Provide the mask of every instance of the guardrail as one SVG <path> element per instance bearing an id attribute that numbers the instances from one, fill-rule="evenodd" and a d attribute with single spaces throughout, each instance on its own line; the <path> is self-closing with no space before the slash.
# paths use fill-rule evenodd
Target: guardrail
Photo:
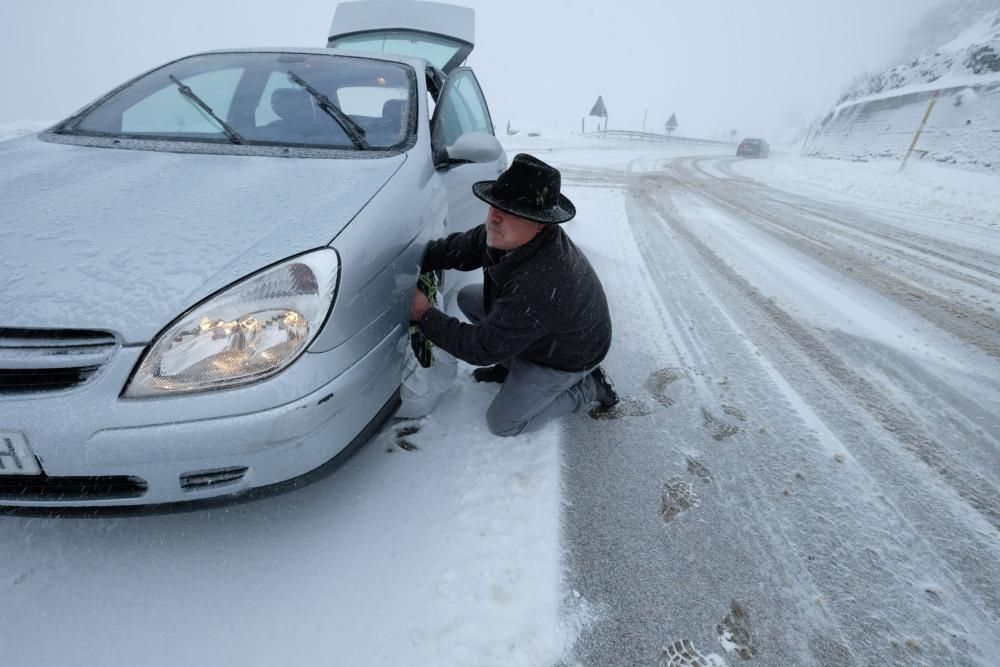
<path id="1" fill-rule="evenodd" d="M 636 131 L 620 130 L 600 130 L 596 131 L 583 133 L 582 136 L 598 138 L 619 138 L 631 140 L 662 142 L 668 142 L 686 144 L 702 145 L 725 146 L 729 147 L 734 146 L 735 142 L 702 139 Z"/>

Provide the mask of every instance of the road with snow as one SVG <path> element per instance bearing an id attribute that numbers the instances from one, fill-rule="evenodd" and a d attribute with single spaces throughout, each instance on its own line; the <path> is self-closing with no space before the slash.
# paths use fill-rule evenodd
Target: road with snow
<path id="1" fill-rule="evenodd" d="M 334 474 L 300 490 L 246 504 L 168 515 L 67 517 L 0 516 L 0 662 L 13 665 L 142 664 L 531 666 L 944 665 L 993 666 L 1000 656 L 1000 227 L 997 177 L 942 169 L 895 175 L 895 165 L 856 165 L 789 158 L 749 162 L 726 155 L 692 156 L 681 148 L 588 140 L 505 137 L 511 154 L 526 149 L 559 166 L 579 215 L 565 228 L 588 254 L 606 286 L 615 326 L 615 342 L 606 365 L 625 399 L 609 420 L 574 415 L 525 438 L 491 437 L 481 418 L 497 388 L 473 383 L 465 365 L 439 409 L 425 419 L 394 422 Z"/>
<path id="2" fill-rule="evenodd" d="M 798 665 L 990 665 L 1000 657 L 1000 492 L 1000 317 L 1000 231 L 987 225 L 953 222 L 901 211 L 795 195 L 743 176 L 735 158 L 634 157 L 618 164 L 588 165 L 568 153 L 554 155 L 583 210 L 601 205 L 604 214 L 580 235 L 609 287 L 617 330 L 609 366 L 627 399 L 616 420 L 566 422 L 563 440 L 567 499 L 564 526 L 570 556 L 569 585 L 592 616 L 572 655 L 583 665 L 715 664 Z"/>

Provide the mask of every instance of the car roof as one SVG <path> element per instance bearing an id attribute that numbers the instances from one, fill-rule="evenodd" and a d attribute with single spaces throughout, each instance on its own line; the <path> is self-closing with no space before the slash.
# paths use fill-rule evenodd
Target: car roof
<path id="1" fill-rule="evenodd" d="M 187 57 L 222 54 L 257 53 L 282 53 L 312 55 L 324 55 L 388 61 L 409 65 L 413 67 L 419 72 L 423 72 L 429 64 L 425 59 L 413 56 L 401 56 L 393 54 L 321 47 L 255 47 L 253 48 L 240 48 L 213 50 L 191 54 Z"/>

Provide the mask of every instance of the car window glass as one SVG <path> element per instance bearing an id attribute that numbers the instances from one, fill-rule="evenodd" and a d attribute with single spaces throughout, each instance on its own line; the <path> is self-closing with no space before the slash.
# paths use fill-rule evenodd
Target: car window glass
<path id="1" fill-rule="evenodd" d="M 280 88 L 297 88 L 289 79 L 286 73 L 274 72 L 268 78 L 262 94 L 259 99 L 259 102 L 255 110 L 254 116 L 256 127 L 262 127 L 281 119 L 274 110 L 271 103 L 273 97 L 274 91 Z"/>
<path id="2" fill-rule="evenodd" d="M 365 51 L 423 58 L 436 67 L 442 68 L 449 63 L 462 46 L 458 43 L 447 38 L 404 31 L 388 31 L 371 34 L 364 34 L 340 37 L 332 41 L 329 46 L 333 48 L 340 48 L 357 51 Z"/>
<path id="3" fill-rule="evenodd" d="M 208 115 L 180 93 L 176 85 L 168 80 L 165 87 L 122 111 L 121 131 L 129 133 L 147 133 L 154 132 L 217 133 L 219 126 Z M 235 89 L 243 73 L 242 67 L 214 71 L 192 76 L 181 82 L 190 87 L 220 118 L 226 118 Z"/>
<path id="4" fill-rule="evenodd" d="M 242 52 L 199 55 L 173 62 L 131 82 L 64 125 L 60 132 L 67 134 L 91 134 L 186 141 L 230 142 L 221 124 L 226 122 L 247 144 L 300 145 L 355 150 L 359 147 L 334 117 L 324 109 L 319 100 L 323 95 L 361 126 L 367 147 L 375 149 L 396 148 L 415 140 L 416 78 L 412 68 L 403 64 L 372 59 L 319 54 Z M 178 79 L 212 109 L 218 120 L 182 93 L 171 77 Z M 316 94 L 292 80 L 291 73 L 306 83 Z"/>
<path id="5" fill-rule="evenodd" d="M 338 96 L 340 108 L 346 113 L 352 116 L 381 117 L 385 104 L 391 100 L 405 100 L 405 91 L 397 89 L 378 87 L 361 87 L 355 86 L 338 89 Z"/>
<path id="6" fill-rule="evenodd" d="M 409 120 L 410 109 L 406 91 L 398 88 L 382 86 L 352 86 L 341 88 L 337 91 L 340 108 L 366 130 L 366 138 L 381 145 L 392 144 L 398 141 Z"/>
<path id="7" fill-rule="evenodd" d="M 464 104 L 466 112 L 468 115 L 469 131 L 481 132 L 491 134 L 493 133 L 486 106 L 478 87 L 471 73 L 460 77 L 456 84 L 455 89 Z"/>
<path id="8" fill-rule="evenodd" d="M 449 82 L 436 110 L 435 141 L 441 146 L 451 146 L 464 133 L 475 132 L 493 133 L 485 103 L 471 72 L 467 71 L 458 71 L 453 76 L 453 80 Z"/>

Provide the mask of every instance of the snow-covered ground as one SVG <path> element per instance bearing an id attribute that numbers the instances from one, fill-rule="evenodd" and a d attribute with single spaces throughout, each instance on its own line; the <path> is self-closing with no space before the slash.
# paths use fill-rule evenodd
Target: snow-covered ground
<path id="1" fill-rule="evenodd" d="M 781 187 L 821 197 L 886 209 L 893 209 L 953 222 L 1000 228 L 1000 200 L 997 175 L 954 169 L 913 160 L 901 172 L 899 160 L 885 160 L 857 163 L 777 155 L 774 159 L 741 161 L 734 166 L 735 172 Z"/>
<path id="2" fill-rule="evenodd" d="M 529 151 L 562 168 L 564 190 L 580 211 L 567 229 L 603 278 L 617 332 L 608 366 L 626 400 L 615 419 L 597 422 L 578 414 L 526 438 L 502 439 L 489 435 L 481 418 L 496 388 L 472 383 L 467 366 L 435 413 L 421 421 L 395 421 L 332 476 L 304 489 L 243 505 L 173 515 L 82 519 L 0 516 L 0 654 L 3 665 L 122 664 L 139 656 L 143 664 L 303 664 L 472 666 L 657 664 L 673 667 L 751 663 L 763 665 L 996 664 L 1000 545 L 998 523 L 1000 336 L 995 328 L 1000 286 L 1000 178 L 920 164 L 898 175 L 895 162 L 861 164 L 782 157 L 748 162 L 705 149 L 555 136 L 501 138 L 510 154 Z"/>
<path id="3" fill-rule="evenodd" d="M 0 141 L 6 140 L 39 132 L 51 126 L 53 123 L 49 122 L 31 121 L 26 120 L 17 122 L 0 123 Z"/>
<path id="4" fill-rule="evenodd" d="M 146 665 L 524 665 L 550 665 L 571 645 L 579 615 L 562 615 L 558 427 L 511 441 L 491 436 L 481 422 L 492 393 L 489 387 L 474 385 L 466 368 L 443 408 L 424 420 L 395 422 L 335 474 L 303 490 L 245 505 L 164 516 L 79 519 L 0 517 L 0 555 L 5 567 L 0 583 L 0 664 L 15 666 L 127 664 L 134 658 Z"/>

